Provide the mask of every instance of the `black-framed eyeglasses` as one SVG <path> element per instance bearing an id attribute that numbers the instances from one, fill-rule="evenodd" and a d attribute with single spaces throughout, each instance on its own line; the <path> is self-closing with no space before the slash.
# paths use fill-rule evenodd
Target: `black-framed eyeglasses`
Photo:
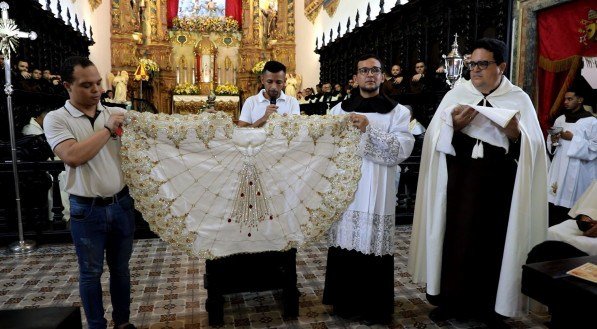
<path id="1" fill-rule="evenodd" d="M 476 61 L 478 62 L 473 61 L 469 61 L 467 64 L 467 67 L 472 71 L 476 65 L 477 66 L 478 66 L 480 70 L 484 70 L 488 68 L 489 65 L 493 63 L 498 63 L 495 61 Z"/>
<path id="2" fill-rule="evenodd" d="M 383 70 L 379 67 L 374 66 L 374 67 L 369 68 L 367 67 L 358 68 L 357 72 L 362 75 L 367 75 L 370 73 L 374 75 L 380 74 L 382 71 Z"/>

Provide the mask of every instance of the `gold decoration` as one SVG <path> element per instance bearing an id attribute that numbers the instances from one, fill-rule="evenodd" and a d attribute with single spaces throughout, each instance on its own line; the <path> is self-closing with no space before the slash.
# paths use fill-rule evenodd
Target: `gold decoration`
<path id="1" fill-rule="evenodd" d="M 305 0 L 304 4 L 304 8 L 305 16 L 309 19 L 307 20 L 311 21 L 313 24 L 316 19 L 320 11 L 320 9 L 324 1 L 322 0 Z"/>
<path id="2" fill-rule="evenodd" d="M 339 4 L 340 0 L 327 0 L 329 1 L 324 1 L 323 6 L 325 11 L 327 12 L 330 17 L 333 17 L 337 8 Z"/>
<path id="3" fill-rule="evenodd" d="M 102 2 L 102 0 L 89 0 L 89 4 L 93 12 L 98 7 Z M 73 4 L 76 0 L 72 0 Z"/>

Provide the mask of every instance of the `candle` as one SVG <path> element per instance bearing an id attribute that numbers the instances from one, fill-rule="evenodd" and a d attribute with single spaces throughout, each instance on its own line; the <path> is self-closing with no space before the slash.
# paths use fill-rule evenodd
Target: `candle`
<path id="1" fill-rule="evenodd" d="M 182 69 L 183 73 L 183 82 L 186 83 L 188 82 L 187 75 L 187 68 L 185 67 Z"/>
<path id="2" fill-rule="evenodd" d="M 196 80 L 195 73 L 195 69 L 194 64 L 191 70 L 192 84 L 194 85 L 196 81 L 195 78 Z"/>
<path id="3" fill-rule="evenodd" d="M 237 71 L 236 66 L 233 70 L 233 84 L 236 85 L 236 75 Z"/>
<path id="4" fill-rule="evenodd" d="M 178 65 L 176 68 L 176 83 L 179 84 L 180 84 L 180 70 Z"/>

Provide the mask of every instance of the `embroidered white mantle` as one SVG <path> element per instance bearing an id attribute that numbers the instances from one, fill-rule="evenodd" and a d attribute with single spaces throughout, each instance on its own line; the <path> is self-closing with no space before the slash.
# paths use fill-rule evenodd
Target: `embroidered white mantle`
<path id="1" fill-rule="evenodd" d="M 153 231 L 170 244 L 189 253 L 210 259 L 234 254 L 288 249 L 324 235 L 332 224 L 352 201 L 360 176 L 361 159 L 357 151 L 361 133 L 348 125 L 345 116 L 271 116 L 265 128 L 235 128 L 227 115 L 221 113 L 193 115 L 174 115 L 139 113 L 130 111 L 122 140 L 122 165 L 126 181 L 136 202 L 136 208 L 141 212 Z"/>

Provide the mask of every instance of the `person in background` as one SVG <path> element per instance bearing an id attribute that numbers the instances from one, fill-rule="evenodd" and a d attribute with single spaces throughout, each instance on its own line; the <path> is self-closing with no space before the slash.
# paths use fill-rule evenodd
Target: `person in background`
<path id="1" fill-rule="evenodd" d="M 408 80 L 403 76 L 401 66 L 396 64 L 391 67 L 391 74 L 383 84 L 382 88 L 382 92 L 391 98 L 398 101 L 398 98 L 408 92 Z"/>
<path id="2" fill-rule="evenodd" d="M 553 126 L 563 128 L 562 132 L 547 137 L 547 143 L 548 151 L 554 155 L 549 170 L 549 179 L 547 188 L 550 211 L 549 226 L 555 225 L 566 219 L 566 215 L 572 206 L 585 191 L 593 181 L 597 179 L 597 118 L 583 108 L 584 98 L 578 89 L 573 86 L 567 90 L 564 96 L 564 113 L 555 120 Z M 556 142 L 560 146 L 553 146 Z"/>

